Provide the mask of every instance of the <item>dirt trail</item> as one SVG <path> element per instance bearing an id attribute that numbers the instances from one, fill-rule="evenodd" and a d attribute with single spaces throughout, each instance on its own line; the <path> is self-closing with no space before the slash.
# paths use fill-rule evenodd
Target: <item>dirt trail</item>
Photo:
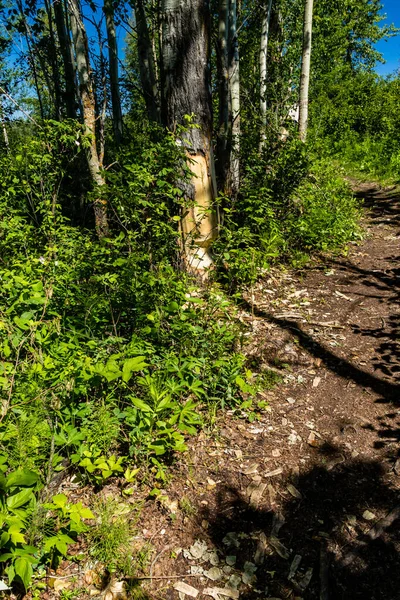
<path id="1" fill-rule="evenodd" d="M 254 339 L 248 350 L 254 361 L 282 372 L 285 381 L 266 394 L 271 409 L 262 412 L 261 419 L 250 424 L 229 416 L 224 418 L 218 439 L 209 439 L 203 434 L 192 443 L 190 452 L 177 467 L 173 483 L 165 489 L 173 508 L 180 499 L 182 508 L 172 519 L 169 508 L 158 509 L 156 530 L 151 526 L 151 538 L 158 551 L 152 566 L 152 576 L 182 575 L 180 580 L 213 598 L 274 599 L 394 600 L 400 598 L 400 570 L 398 566 L 400 543 L 400 461 L 399 457 L 400 419 L 400 266 L 399 262 L 400 202 L 398 192 L 363 184 L 355 191 L 365 198 L 367 239 L 360 245 L 352 246 L 348 257 L 333 259 L 299 273 L 277 271 L 256 287 L 242 318 L 253 321 Z M 151 597 L 176 598 L 175 581 L 155 580 L 147 587 Z M 148 508 L 143 515 L 144 522 L 155 524 L 155 509 Z"/>

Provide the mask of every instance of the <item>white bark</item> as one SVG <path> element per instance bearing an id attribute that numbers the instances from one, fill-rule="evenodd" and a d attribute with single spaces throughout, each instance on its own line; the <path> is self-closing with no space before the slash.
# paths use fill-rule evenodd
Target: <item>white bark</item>
<path id="1" fill-rule="evenodd" d="M 229 0 L 220 0 L 219 7 L 218 34 L 218 51 L 217 55 L 218 59 L 219 97 L 219 121 L 217 143 L 217 152 L 219 177 L 222 189 L 226 193 L 228 157 L 227 154 L 229 130 L 229 114 L 230 110 L 229 89 L 228 56 L 229 9 Z"/>
<path id="2" fill-rule="evenodd" d="M 262 25 L 260 49 L 259 61 L 260 67 L 260 111 L 262 124 L 261 128 L 260 151 L 262 150 L 265 144 L 267 120 L 267 80 L 268 64 L 267 60 L 268 54 L 269 32 L 272 6 L 272 0 L 269 0 L 265 8 L 263 16 Z"/>
<path id="3" fill-rule="evenodd" d="M 300 86 L 299 111 L 299 133 L 300 139 L 304 142 L 306 141 L 308 122 L 308 102 L 309 94 L 310 72 L 311 56 L 312 32 L 313 0 L 305 0 L 304 24 L 303 37 L 302 64 Z"/>
<path id="4" fill-rule="evenodd" d="M 230 163 L 230 184 L 232 195 L 236 196 L 239 190 L 240 182 L 240 108 L 240 80 L 239 57 L 239 52 L 237 30 L 237 0 L 230 0 L 229 19 L 229 84 L 231 111 L 232 137 Z"/>

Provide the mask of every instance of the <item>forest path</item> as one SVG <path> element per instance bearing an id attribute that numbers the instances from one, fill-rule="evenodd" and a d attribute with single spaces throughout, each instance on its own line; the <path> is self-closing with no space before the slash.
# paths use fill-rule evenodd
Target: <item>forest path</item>
<path id="1" fill-rule="evenodd" d="M 173 508 L 179 500 L 181 508 L 171 520 L 169 511 L 147 507 L 142 518 L 155 525 L 148 528 L 157 554 L 152 570 L 153 576 L 177 575 L 207 597 L 253 599 L 394 600 L 400 597 L 400 571 L 398 567 L 400 544 L 400 307 L 399 303 L 400 281 L 400 195 L 397 189 L 382 190 L 371 184 L 359 184 L 354 191 L 365 199 L 365 225 L 368 237 L 359 245 L 353 245 L 347 257 L 333 258 L 298 272 L 276 270 L 256 286 L 241 317 L 252 324 L 254 334 L 247 351 L 252 362 L 282 372 L 283 382 L 262 396 L 270 404 L 252 424 L 224 414 L 217 440 L 202 434 L 191 442 L 189 454 L 183 457 L 166 492 Z M 151 597 L 178 598 L 173 579 L 169 582 L 154 580 L 148 589 Z"/>

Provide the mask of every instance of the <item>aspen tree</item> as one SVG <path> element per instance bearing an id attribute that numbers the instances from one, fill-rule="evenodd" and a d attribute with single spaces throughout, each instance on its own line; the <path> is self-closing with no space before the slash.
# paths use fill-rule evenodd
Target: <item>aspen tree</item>
<path id="1" fill-rule="evenodd" d="M 306 141 L 308 121 L 308 112 L 309 92 L 310 74 L 311 54 L 312 30 L 313 0 L 305 0 L 304 22 L 303 37 L 302 59 L 299 104 L 299 133 L 300 139 L 304 142 Z"/>
<path id="2" fill-rule="evenodd" d="M 79 94 L 82 106 L 83 116 L 83 122 L 90 139 L 90 144 L 87 150 L 87 158 L 89 170 L 97 196 L 94 201 L 95 226 L 99 239 L 108 235 L 107 204 L 101 192 L 105 185 L 105 180 L 101 171 L 102 167 L 99 158 L 96 141 L 96 118 L 94 89 L 89 57 L 88 42 L 86 31 L 82 18 L 80 10 L 79 0 L 68 0 L 68 5 L 70 13 L 72 35 L 75 52 L 76 63 L 79 81 Z"/>
<path id="3" fill-rule="evenodd" d="M 191 185 L 184 187 L 187 204 L 184 208 L 181 224 L 185 257 L 187 268 L 197 272 L 204 272 L 212 263 L 209 253 L 209 247 L 217 232 L 217 221 L 213 207 L 216 191 L 214 160 L 212 148 L 212 111 L 210 77 L 210 17 L 208 0 L 162 0 L 162 62 L 163 122 L 173 131 L 179 125 L 185 125 L 187 115 L 192 115 L 195 121 L 195 127 L 190 126 L 179 141 L 184 146 L 188 161 L 188 165 L 193 174 Z"/>

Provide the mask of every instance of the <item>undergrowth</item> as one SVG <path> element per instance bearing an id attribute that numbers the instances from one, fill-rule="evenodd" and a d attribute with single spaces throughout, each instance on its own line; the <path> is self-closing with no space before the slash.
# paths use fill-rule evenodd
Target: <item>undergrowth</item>
<path id="1" fill-rule="evenodd" d="M 182 193 L 175 179 L 182 176 L 180 151 L 171 136 L 138 133 L 121 148 L 114 166 L 106 174 L 114 227 L 110 237 L 98 242 L 90 228 L 78 227 L 74 219 L 78 210 L 72 173 L 78 172 L 86 180 L 78 159 L 88 143 L 79 124 L 49 122 L 34 138 L 19 142 L 12 152 L 1 157 L 0 216 L 0 381 L 2 396 L 0 428 L 1 504 L 0 537 L 2 572 L 10 585 L 28 589 L 33 577 L 40 579 L 48 567 L 54 567 L 79 537 L 87 536 L 93 559 L 104 563 L 109 572 L 133 575 L 145 565 L 148 550 L 137 550 L 131 555 L 134 524 L 128 527 L 120 504 L 106 500 L 97 502 L 90 509 L 50 490 L 59 473 L 73 473 L 79 481 L 98 491 L 110 480 L 119 482 L 122 497 L 129 498 L 140 484 L 158 499 L 176 453 L 185 451 L 187 438 L 206 425 L 212 425 L 221 409 L 228 408 L 253 421 L 266 404 L 256 400 L 257 391 L 275 383 L 275 375 L 252 372 L 241 349 L 244 331 L 228 292 L 255 280 L 271 262 L 296 256 L 296 252 L 337 249 L 360 234 L 356 224 L 358 210 L 347 186 L 326 162 L 310 162 L 306 147 L 293 139 L 268 158 L 254 155 L 248 162 L 240 196 L 232 205 L 222 204 L 225 220 L 219 240 L 215 244 L 216 278 L 201 287 L 180 269 L 178 224 Z M 193 509 L 182 501 L 186 514 Z"/>

